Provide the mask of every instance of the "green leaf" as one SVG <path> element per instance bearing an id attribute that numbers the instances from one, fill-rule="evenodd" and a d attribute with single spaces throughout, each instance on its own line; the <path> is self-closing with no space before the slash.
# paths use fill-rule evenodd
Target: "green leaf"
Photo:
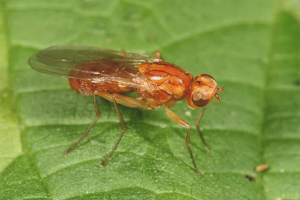
<path id="1" fill-rule="evenodd" d="M 0 0 L 0 199 L 151 199 L 164 200 L 168 199 L 235 200 L 272 200 L 278 198 L 285 200 L 300 200 L 300 164 L 300 88 L 300 12 L 298 0 L 285 1 L 235 0 L 196 1 L 164 0 L 140 1 L 136 0 L 88 1 L 79 0 L 51 1 L 29 0 Z M 98 97 L 102 117 L 85 140 L 73 151 L 65 157 L 61 154 L 80 137 L 94 117 L 92 98 L 77 94 L 69 88 L 66 79 L 38 73 L 30 68 L 27 63 L 28 58 L 37 51 L 52 45 L 63 45 L 68 44 L 87 45 L 152 55 L 155 50 L 160 50 L 165 60 L 180 66 L 195 75 L 205 73 L 212 75 L 221 87 L 225 86 L 226 92 L 220 93 L 221 103 L 213 101 L 208 107 L 201 124 L 205 138 L 212 148 L 211 153 L 206 151 L 193 126 L 190 146 L 202 175 L 195 174 L 185 143 L 186 130 L 168 119 L 162 108 L 150 112 L 119 106 L 129 128 L 113 156 L 103 169 L 98 166 L 111 149 L 121 131 L 117 116 L 111 103 Z M 185 102 L 178 102 L 172 110 L 193 125 L 199 110 L 189 110 Z M 263 163 L 269 164 L 270 170 L 256 174 L 254 167 Z"/>

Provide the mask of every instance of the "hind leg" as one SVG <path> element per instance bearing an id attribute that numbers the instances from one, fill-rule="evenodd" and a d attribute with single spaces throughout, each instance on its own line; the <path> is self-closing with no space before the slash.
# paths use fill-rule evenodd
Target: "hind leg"
<path id="1" fill-rule="evenodd" d="M 91 129 L 101 116 L 98 106 L 98 104 L 97 100 L 96 95 L 93 95 L 94 103 L 94 108 L 96 116 L 95 117 L 91 124 L 89 126 L 84 133 L 71 147 L 67 149 L 64 153 L 65 156 L 74 149 L 75 149 L 78 144 L 87 136 Z"/>

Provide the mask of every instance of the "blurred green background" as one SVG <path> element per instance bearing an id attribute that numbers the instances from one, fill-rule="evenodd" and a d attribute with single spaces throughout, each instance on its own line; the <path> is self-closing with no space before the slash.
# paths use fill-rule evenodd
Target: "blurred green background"
<path id="1" fill-rule="evenodd" d="M 300 200 L 300 100 L 299 86 L 300 70 L 300 0 L 226 0 L 195 0 L 191 1 L 169 0 L 152 0 L 148 1 L 130 0 L 61 0 L 0 0 L 0 199 L 150 199 L 163 200 L 167 199 L 210 200 L 272 200 L 278 198 L 285 200 Z M 99 105 L 102 117 L 84 141 L 65 158 L 61 154 L 79 138 L 94 117 L 92 98 L 75 93 L 69 87 L 66 79 L 41 74 L 28 67 L 27 60 L 31 55 L 46 47 L 67 44 L 86 45 L 151 55 L 156 50 L 160 50 L 165 60 L 179 66 L 196 75 L 204 73 L 212 75 L 221 87 L 225 86 L 226 92 L 220 94 L 221 102 L 212 101 L 201 123 L 205 138 L 212 148 L 210 153 L 206 152 L 193 126 L 192 130 L 191 147 L 202 175 L 197 175 L 194 171 L 185 143 L 186 130 L 169 120 L 161 108 L 151 112 L 119 106 L 129 128 L 112 158 L 106 167 L 100 169 L 98 165 L 108 153 L 121 131 L 112 103 L 99 98 Z M 193 110 L 190 117 L 185 114 L 189 109 L 185 102 L 179 102 L 171 109 L 193 125 L 199 111 Z M 270 164 L 270 169 L 262 173 L 256 173 L 253 168 L 262 163 Z M 253 177 L 251 182 L 245 175 Z"/>

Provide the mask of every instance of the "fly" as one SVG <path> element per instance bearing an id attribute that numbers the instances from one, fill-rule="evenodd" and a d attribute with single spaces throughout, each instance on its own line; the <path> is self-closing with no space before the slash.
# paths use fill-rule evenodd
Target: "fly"
<path id="1" fill-rule="evenodd" d="M 214 78 L 207 74 L 202 74 L 193 78 L 192 74 L 175 65 L 164 61 L 161 57 L 158 50 L 153 57 L 131 53 L 126 53 L 123 51 L 117 51 L 91 47 L 79 46 L 55 46 L 43 50 L 32 56 L 29 60 L 30 66 L 35 70 L 44 73 L 68 78 L 68 81 L 72 89 L 79 93 L 89 96 L 93 96 L 94 104 L 94 108 L 96 116 L 84 133 L 73 145 L 64 152 L 65 155 L 72 151 L 87 135 L 100 117 L 100 113 L 96 96 L 100 96 L 113 103 L 122 128 L 121 134 L 110 152 L 104 160 L 98 165 L 102 167 L 107 163 L 119 144 L 127 128 L 120 111 L 117 104 L 119 104 L 129 107 L 150 110 L 163 106 L 168 117 L 180 125 L 187 129 L 186 141 L 185 142 L 196 172 L 199 174 L 200 172 L 195 162 L 190 146 L 190 125 L 176 114 L 170 109 L 177 101 L 185 99 L 189 107 L 193 109 L 202 108 L 195 122 L 200 138 L 209 152 L 210 148 L 206 142 L 200 129 L 199 124 L 203 116 L 206 107 L 214 97 L 219 102 L 218 92 L 223 92 L 224 88 L 219 88 Z M 137 98 L 131 98 L 122 94 L 128 92 L 137 92 Z"/>

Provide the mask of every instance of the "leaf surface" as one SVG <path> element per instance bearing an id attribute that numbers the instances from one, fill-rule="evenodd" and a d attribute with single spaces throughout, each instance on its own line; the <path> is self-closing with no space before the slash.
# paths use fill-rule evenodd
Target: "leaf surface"
<path id="1" fill-rule="evenodd" d="M 299 90 L 300 66 L 300 10 L 298 1 L 267 1 L 253 0 L 203 1 L 156 0 L 148 1 L 126 0 L 103 1 L 59 0 L 46 1 L 32 0 L 0 0 L 0 199 L 150 199 L 163 200 L 167 199 L 210 200 L 272 200 L 280 197 L 285 200 L 300 200 L 300 164 L 300 94 Z M 209 106 L 201 124 L 206 139 L 213 150 L 208 154 L 192 126 L 191 147 L 202 175 L 197 175 L 194 171 L 185 143 L 186 130 L 168 119 L 163 110 L 146 111 L 119 106 L 129 128 L 109 163 L 103 169 L 97 166 L 105 158 L 122 130 L 112 104 L 98 97 L 101 118 L 84 141 L 73 151 L 65 157 L 61 154 L 80 137 L 94 117 L 92 98 L 77 94 L 69 88 L 66 79 L 37 73 L 28 66 L 27 61 L 32 54 L 48 46 L 64 44 L 88 45 L 151 55 L 156 50 L 160 50 L 165 60 L 180 66 L 195 75 L 204 73 L 212 75 L 221 87 L 225 86 L 226 92 L 220 93 L 221 103 L 213 101 Z M 178 102 L 172 110 L 193 125 L 199 111 L 189 109 L 184 102 Z M 262 173 L 255 173 L 254 167 L 263 163 L 269 164 L 270 169 Z"/>

